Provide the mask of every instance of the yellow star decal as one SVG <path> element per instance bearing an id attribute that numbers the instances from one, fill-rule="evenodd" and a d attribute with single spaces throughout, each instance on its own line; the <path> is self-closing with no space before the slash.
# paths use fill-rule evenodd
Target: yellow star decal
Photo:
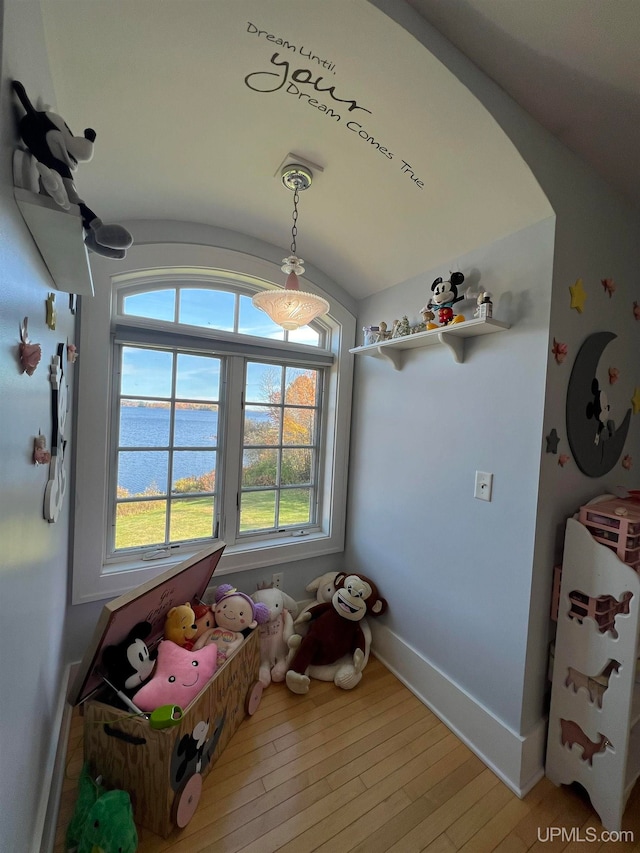
<path id="1" fill-rule="evenodd" d="M 579 313 L 583 312 L 585 302 L 587 295 L 583 287 L 583 280 L 579 277 L 573 286 L 568 286 L 571 294 L 571 301 L 570 308 L 575 308 Z"/>
<path id="2" fill-rule="evenodd" d="M 640 411 L 640 387 L 636 386 L 631 401 L 633 409 L 633 414 L 638 414 Z"/>

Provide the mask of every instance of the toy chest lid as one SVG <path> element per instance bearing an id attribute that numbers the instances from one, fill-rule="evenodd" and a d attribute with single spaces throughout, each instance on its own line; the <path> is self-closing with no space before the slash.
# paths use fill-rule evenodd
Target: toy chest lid
<path id="1" fill-rule="evenodd" d="M 88 648 L 67 699 L 73 706 L 81 703 L 103 684 L 101 663 L 103 650 L 124 640 L 138 622 L 149 621 L 153 629 L 144 642 L 150 647 L 154 646 L 163 635 L 165 615 L 171 607 L 202 598 L 222 555 L 226 544 L 220 543 L 198 553 L 143 584 L 113 600 L 104 606 Z"/>

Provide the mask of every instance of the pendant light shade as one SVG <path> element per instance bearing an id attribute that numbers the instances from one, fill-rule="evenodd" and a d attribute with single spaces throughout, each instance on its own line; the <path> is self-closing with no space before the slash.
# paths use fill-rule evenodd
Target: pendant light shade
<path id="1" fill-rule="evenodd" d="M 291 250 L 291 255 L 283 260 L 282 271 L 287 274 L 284 290 L 268 290 L 255 294 L 252 299 L 253 305 L 266 313 L 277 324 L 290 331 L 306 325 L 329 311 L 330 306 L 327 300 L 315 294 L 300 290 L 298 276 L 304 273 L 303 260 L 296 256 L 296 244 L 299 192 L 311 186 L 312 172 L 304 166 L 291 165 L 282 170 L 282 180 L 285 186 L 294 192 L 294 203 Z"/>

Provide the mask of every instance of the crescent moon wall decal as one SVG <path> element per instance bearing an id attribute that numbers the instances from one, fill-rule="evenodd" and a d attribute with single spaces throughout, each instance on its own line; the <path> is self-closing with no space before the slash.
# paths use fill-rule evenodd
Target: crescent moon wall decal
<path id="1" fill-rule="evenodd" d="M 628 409 L 620 426 L 616 429 L 614 422 L 608 418 L 608 408 L 604 393 L 599 387 L 596 374 L 601 355 L 608 344 L 617 337 L 613 332 L 598 332 L 587 337 L 576 356 L 569 381 L 566 402 L 566 416 L 567 438 L 576 463 L 581 471 L 589 477 L 600 477 L 609 472 L 620 458 L 626 439 L 630 423 L 632 409 Z"/>

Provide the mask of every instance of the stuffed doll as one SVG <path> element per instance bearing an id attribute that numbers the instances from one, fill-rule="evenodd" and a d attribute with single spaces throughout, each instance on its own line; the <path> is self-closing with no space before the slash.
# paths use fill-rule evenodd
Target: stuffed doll
<path id="1" fill-rule="evenodd" d="M 135 853 L 138 845 L 138 838 L 129 794 L 121 789 L 108 791 L 92 778 L 86 763 L 81 772 L 78 787 L 78 795 L 73 815 L 67 829 L 66 838 L 66 850 L 78 853 L 92 853 L 99 850 L 103 853 Z"/>
<path id="2" fill-rule="evenodd" d="M 306 674 L 311 678 L 323 681 L 332 681 L 339 687 L 346 690 L 355 688 L 362 678 L 362 671 L 366 666 L 369 659 L 372 638 L 370 626 L 365 616 L 359 623 L 365 639 L 365 648 L 364 659 L 360 668 L 354 666 L 353 655 L 349 653 L 344 655 L 334 662 L 322 665 L 312 665 L 308 667 Z M 300 612 L 294 624 L 294 632 L 303 637 L 307 634 L 308 623 L 304 614 L 316 604 L 331 601 L 335 591 L 335 582 L 339 572 L 328 572 L 310 582 L 306 587 L 306 591 L 316 593 L 316 600 L 299 602 Z"/>
<path id="3" fill-rule="evenodd" d="M 193 640 L 194 646 L 198 639 L 207 631 L 215 627 L 215 617 L 211 606 L 207 604 L 198 604 L 192 606 L 195 616 L 195 623 L 197 630 Z"/>
<path id="4" fill-rule="evenodd" d="M 85 129 L 83 136 L 74 136 L 67 124 L 59 115 L 47 109 L 39 110 L 33 106 L 22 83 L 13 80 L 13 88 L 25 111 L 19 123 L 19 132 L 29 153 L 17 151 L 14 156 L 14 180 L 16 185 L 37 193 L 41 189 L 62 208 L 68 210 L 71 204 L 79 205 L 85 236 L 84 242 L 91 251 L 109 258 L 123 259 L 133 242 L 131 235 L 125 228 L 116 224 L 105 225 L 78 195 L 73 176 L 80 162 L 92 160 L 96 133 L 92 128 Z"/>
<path id="5" fill-rule="evenodd" d="M 155 653 L 151 654 L 144 641 L 151 631 L 152 627 L 149 622 L 143 621 L 134 626 L 125 639 L 118 644 L 106 647 L 103 652 L 102 661 L 109 682 L 117 689 L 129 695 L 140 687 L 152 674 L 155 664 Z"/>
<path id="6" fill-rule="evenodd" d="M 151 712 L 164 705 L 177 705 L 184 709 L 197 696 L 217 669 L 217 651 L 214 645 L 197 650 L 188 650 L 169 640 L 164 640 L 159 643 L 157 665 L 152 678 L 143 685 L 133 697 L 133 703 L 144 712 Z"/>
<path id="7" fill-rule="evenodd" d="M 241 644 L 248 631 L 252 630 L 269 619 L 269 610 L 266 605 L 259 603 L 254 603 L 251 598 L 228 584 L 222 584 L 216 589 L 214 615 L 216 627 L 205 632 L 198 640 L 194 648 L 202 648 L 210 644 L 215 644 L 218 651 L 218 665 L 222 664 Z"/>
<path id="8" fill-rule="evenodd" d="M 189 650 L 194 647 L 194 639 L 197 634 L 196 615 L 188 602 L 183 605 L 179 605 L 171 608 L 167 613 L 165 620 L 164 631 L 164 639 L 169 640 Z"/>
<path id="9" fill-rule="evenodd" d="M 365 576 L 353 573 L 348 575 L 340 573 L 335 582 L 335 592 L 330 602 L 326 602 L 315 605 L 304 616 L 309 625 L 306 636 L 294 635 L 289 641 L 290 648 L 296 650 L 286 675 L 286 684 L 293 693 L 303 694 L 308 692 L 310 680 L 308 674 L 309 667 L 334 663 L 346 655 L 350 655 L 356 672 L 361 672 L 365 657 L 366 642 L 360 623 L 366 615 L 379 616 L 387 610 L 387 602 L 380 595 L 374 582 Z"/>
<path id="10" fill-rule="evenodd" d="M 288 641 L 293 634 L 293 619 L 297 612 L 297 604 L 292 598 L 279 589 L 264 585 L 251 595 L 254 602 L 263 604 L 269 608 L 269 619 L 258 626 L 260 641 L 260 657 L 259 680 L 265 688 L 272 682 L 284 682 L 290 652 Z"/>

